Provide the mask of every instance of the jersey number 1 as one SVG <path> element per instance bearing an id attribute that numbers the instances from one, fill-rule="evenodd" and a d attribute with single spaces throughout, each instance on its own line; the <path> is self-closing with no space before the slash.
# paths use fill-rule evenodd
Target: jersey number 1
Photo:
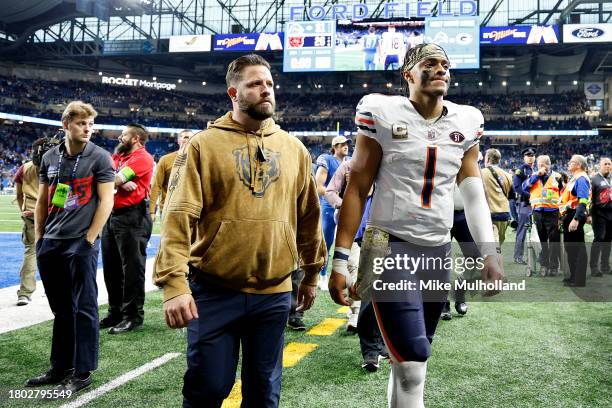
<path id="1" fill-rule="evenodd" d="M 431 198 L 434 186 L 434 182 L 436 169 L 437 149 L 437 146 L 427 146 L 427 154 L 425 166 L 424 177 L 424 182 L 422 191 L 421 196 L 421 206 L 424 208 L 431 208 Z"/>

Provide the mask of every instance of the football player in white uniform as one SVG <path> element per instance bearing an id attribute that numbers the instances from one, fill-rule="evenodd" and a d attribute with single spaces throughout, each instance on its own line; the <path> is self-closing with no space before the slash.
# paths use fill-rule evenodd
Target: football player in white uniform
<path id="1" fill-rule="evenodd" d="M 364 96 L 357 107 L 356 123 L 359 128 L 351 175 L 339 216 L 332 276 L 329 283 L 330 293 L 336 303 L 348 305 L 343 292 L 348 283 L 352 297 L 371 298 L 379 326 L 393 362 L 388 391 L 389 406 L 393 408 L 423 407 L 423 393 L 427 360 L 431 352 L 431 344 L 446 295 L 445 291 L 434 293 L 420 284 L 433 280 L 449 282 L 451 268 L 446 261 L 450 258 L 450 231 L 453 221 L 453 188 L 458 183 L 464 201 L 466 220 L 483 257 L 482 277 L 485 282 L 502 280 L 504 275 L 494 238 L 492 225 L 477 161 L 484 120 L 478 109 L 443 100 L 448 89 L 450 62 L 444 50 L 436 44 L 421 44 L 408 50 L 401 73 L 410 97 L 373 94 Z M 368 225 L 364 237 L 357 285 L 348 282 L 347 260 L 369 190 L 375 181 L 376 187 Z M 402 256 L 421 263 L 401 263 Z"/>
<path id="2" fill-rule="evenodd" d="M 381 42 L 381 47 L 383 56 L 384 70 L 392 69 L 393 70 L 398 69 L 401 63 L 400 59 L 403 54 L 404 56 L 405 46 L 404 36 L 401 32 L 397 32 L 395 26 L 389 25 L 387 32 L 382 33 Z"/>

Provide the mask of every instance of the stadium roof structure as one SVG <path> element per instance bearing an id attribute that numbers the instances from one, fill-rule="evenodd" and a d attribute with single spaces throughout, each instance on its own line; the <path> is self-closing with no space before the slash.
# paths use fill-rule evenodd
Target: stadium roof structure
<path id="1" fill-rule="evenodd" d="M 7 2 L 0 9 L 0 59 L 16 63 L 101 71 L 110 73 L 170 76 L 196 80 L 204 73 L 222 80 L 224 67 L 237 54 L 229 53 L 180 53 L 168 58 L 168 37 L 176 35 L 282 31 L 291 6 L 305 8 L 316 3 L 328 7 L 339 2 L 330 0 L 315 2 L 311 0 L 22 0 Z M 535 46 L 493 46 L 481 47 L 481 69 L 470 73 L 485 79 L 491 76 L 528 76 L 535 79 L 538 75 L 580 75 L 612 71 L 612 51 L 609 45 L 587 44 L 558 44 L 553 48 L 541 49 Z M 609 22 L 612 16 L 612 0 L 476 0 L 483 25 L 504 25 L 549 24 L 557 22 Z M 282 62 L 282 53 L 269 52 L 264 56 L 277 68 Z M 374 13 L 380 16 L 386 0 L 368 2 Z M 335 73 L 339 79 L 360 76 L 353 73 Z M 124 52 L 112 54 L 105 52 L 105 48 L 121 48 Z M 458 0 L 441 0 L 441 9 Z M 361 0 L 344 0 L 345 4 L 361 3 Z M 391 79 L 386 72 L 380 79 L 385 82 Z M 433 12 L 439 12 L 437 4 Z"/>

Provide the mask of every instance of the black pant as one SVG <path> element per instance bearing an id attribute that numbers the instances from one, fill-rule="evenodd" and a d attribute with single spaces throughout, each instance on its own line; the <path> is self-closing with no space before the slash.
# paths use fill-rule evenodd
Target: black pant
<path id="1" fill-rule="evenodd" d="M 54 315 L 52 344 L 50 361 L 52 369 L 65 370 L 74 368 L 77 374 L 95 370 L 98 364 L 99 330 L 96 277 L 99 241 L 92 248 L 84 237 L 73 239 L 41 239 L 37 242 L 36 249 L 38 267 L 50 307 Z"/>
<path id="2" fill-rule="evenodd" d="M 594 234 L 594 240 L 591 248 L 590 257 L 590 266 L 592 271 L 598 270 L 604 273 L 608 273 L 611 271 L 610 266 L 610 257 L 612 241 L 612 214 L 606 214 L 606 217 L 599 213 L 599 209 L 592 212 L 592 226 Z"/>
<path id="3" fill-rule="evenodd" d="M 142 203 L 123 210 L 113 211 L 102 232 L 102 253 L 105 284 L 108 292 L 109 308 L 109 315 L 116 319 L 130 320 L 141 324 L 144 318 L 145 280 L 146 248 L 152 232 L 152 223 L 144 201 Z"/>
<path id="4" fill-rule="evenodd" d="M 559 215 L 558 211 L 545 212 L 543 211 L 534 211 L 533 216 L 537 231 L 541 244 L 542 249 L 539 261 L 541 266 L 556 270 L 559 266 L 560 252 L 560 234 L 558 225 Z"/>
<path id="5" fill-rule="evenodd" d="M 458 243 L 465 259 L 474 259 L 480 257 L 480 252 L 469 230 L 464 211 L 455 211 L 453 225 L 451 229 L 451 238 L 454 238 Z M 460 303 L 465 303 L 465 289 L 454 290 L 453 288 L 455 302 Z M 474 275 L 461 278 L 462 277 L 458 277 L 459 281 L 464 279 L 469 280 L 475 279 Z"/>
<path id="6" fill-rule="evenodd" d="M 564 216 L 563 220 L 564 240 L 564 246 L 567 256 L 570 273 L 569 280 L 579 286 L 584 286 L 586 281 L 587 253 L 584 236 L 584 221 L 580 221 L 577 229 L 571 233 L 569 230 L 569 225 L 573 219 L 575 214 L 575 210 L 569 210 Z"/>
<path id="7" fill-rule="evenodd" d="M 378 325 L 372 304 L 370 301 L 362 301 L 358 317 L 357 329 L 360 343 L 361 352 L 364 359 L 378 357 L 385 349 L 384 343 Z"/>
<path id="8" fill-rule="evenodd" d="M 292 282 L 291 303 L 291 307 L 290 311 L 289 318 L 303 318 L 303 311 L 297 312 L 296 310 L 298 303 L 297 298 L 299 286 L 304 276 L 304 272 L 303 269 L 297 269 L 292 272 L 291 278 Z"/>

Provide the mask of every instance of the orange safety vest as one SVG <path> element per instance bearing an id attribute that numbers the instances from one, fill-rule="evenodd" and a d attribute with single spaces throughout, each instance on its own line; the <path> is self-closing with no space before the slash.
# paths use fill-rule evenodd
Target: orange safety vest
<path id="1" fill-rule="evenodd" d="M 586 172 L 579 172 L 571 178 L 563 191 L 559 200 L 559 206 L 560 214 L 563 215 L 570 209 L 574 209 L 578 206 L 579 202 L 579 198 L 573 195 L 572 192 L 576 182 L 580 177 L 584 177 L 590 185 L 590 180 Z M 589 203 L 591 199 L 591 191 L 589 187 Z"/>
<path id="2" fill-rule="evenodd" d="M 540 177 L 537 179 L 530 189 L 530 203 L 533 209 L 540 208 L 558 208 L 559 198 L 560 196 L 559 191 L 558 180 L 561 176 L 557 172 L 552 172 L 543 187 Z"/>

